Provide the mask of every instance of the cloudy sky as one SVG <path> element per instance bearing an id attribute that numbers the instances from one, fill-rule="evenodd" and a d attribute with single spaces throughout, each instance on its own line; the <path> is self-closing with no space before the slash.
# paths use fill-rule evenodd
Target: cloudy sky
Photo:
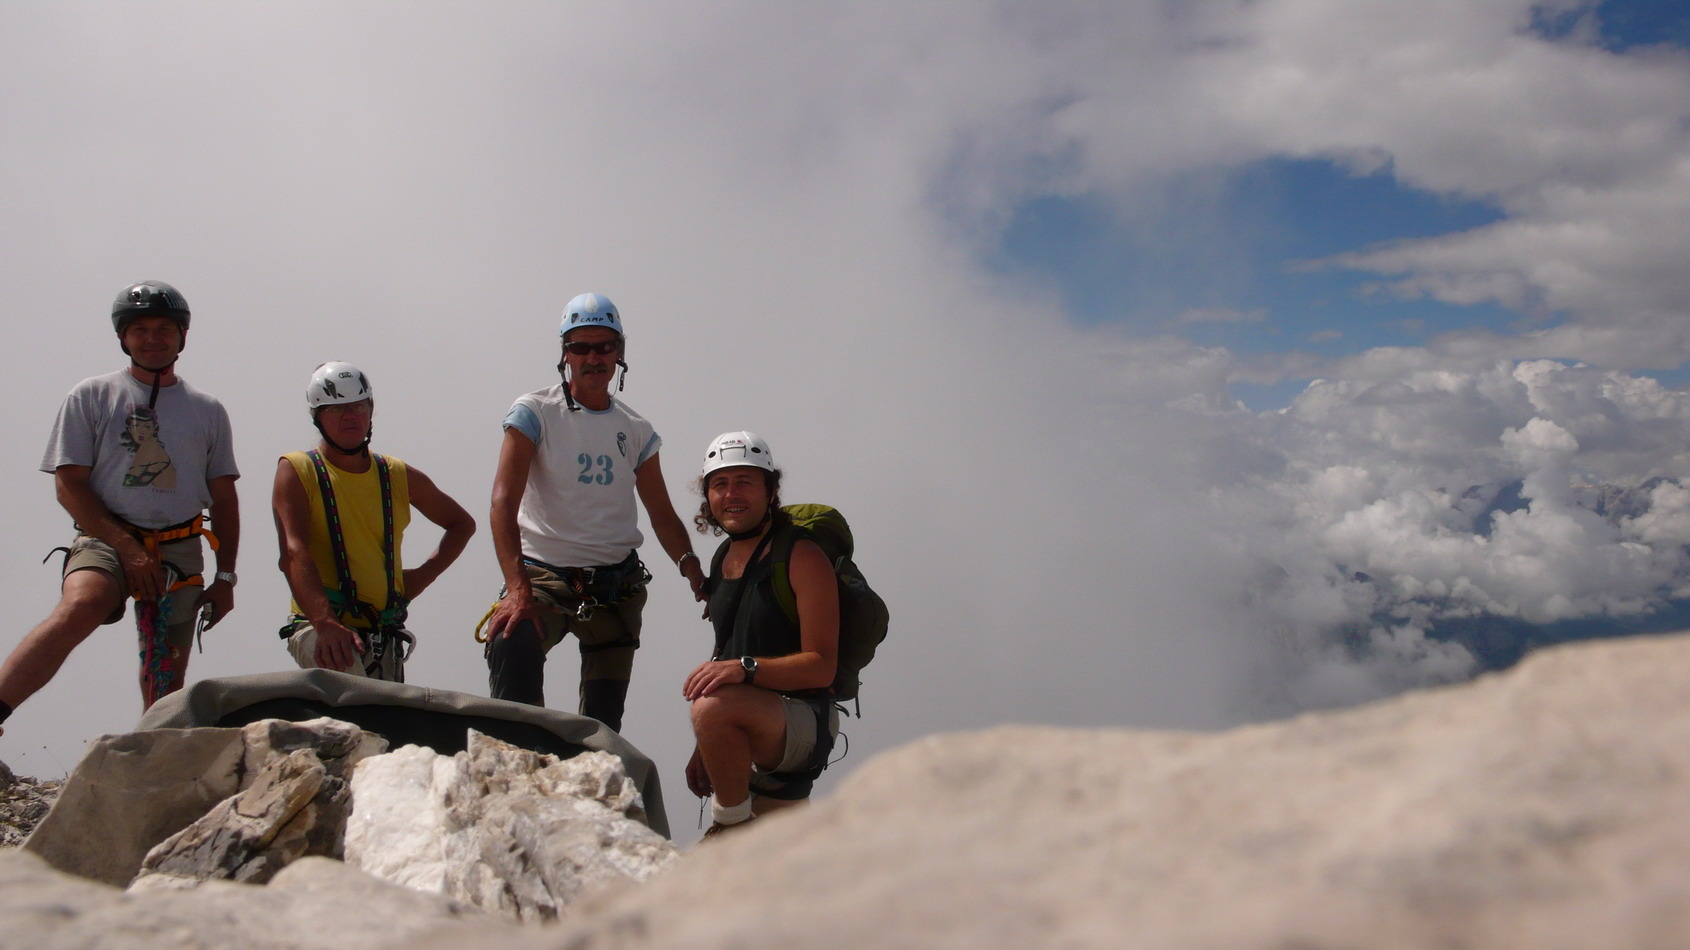
<path id="1" fill-rule="evenodd" d="M 864 569 L 893 606 L 894 634 L 871 669 L 840 776 L 878 750 L 930 733 L 1010 722 L 1210 728 L 1470 677 L 1540 641 L 1668 625 L 1690 597 L 1690 491 L 1682 485 L 1689 443 L 1690 21 L 1675 2 L 1254 0 L 1002 3 L 11 3 L 0 4 L 0 269 L 8 295 L 0 511 L 9 539 L 0 573 L 16 639 L 55 603 L 56 571 L 39 560 L 70 531 L 38 462 L 57 403 L 76 380 L 124 366 L 108 327 L 109 299 L 135 279 L 172 281 L 195 309 L 182 375 L 225 400 L 235 422 L 245 520 L 237 609 L 194 659 L 194 677 L 283 668 L 284 592 L 266 505 L 275 456 L 313 440 L 301 396 L 312 366 L 336 358 L 363 366 L 378 392 L 377 446 L 424 469 L 484 522 L 464 559 L 415 606 L 412 681 L 480 693 L 486 672 L 469 632 L 499 587 L 484 518 L 504 412 L 517 394 L 550 384 L 561 305 L 586 289 L 609 295 L 625 313 L 632 370 L 624 397 L 658 425 L 671 494 L 684 512 L 702 448 L 717 431 L 751 427 L 771 440 L 795 499 L 835 503 L 857 526 Z M 127 730 L 138 714 L 131 626 L 102 628 L 0 737 L 0 757 L 26 773 L 59 774 L 94 734 Z M 680 770 L 691 744 L 678 685 L 710 641 L 678 578 L 652 546 L 656 579 L 626 732 L 662 765 L 675 827 L 691 824 Z M 558 655 L 551 699 L 572 706 L 575 658 Z M 416 529 L 408 553 L 420 559 L 434 536 Z"/>

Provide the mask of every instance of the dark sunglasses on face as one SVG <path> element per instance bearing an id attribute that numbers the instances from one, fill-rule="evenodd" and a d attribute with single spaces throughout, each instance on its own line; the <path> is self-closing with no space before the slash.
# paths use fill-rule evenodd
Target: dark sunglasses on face
<path id="1" fill-rule="evenodd" d="M 609 355 L 615 352 L 619 345 L 618 341 L 607 341 L 595 343 L 577 341 L 564 343 L 564 349 L 571 355 L 584 356 L 590 353 L 595 353 L 599 355 Z"/>

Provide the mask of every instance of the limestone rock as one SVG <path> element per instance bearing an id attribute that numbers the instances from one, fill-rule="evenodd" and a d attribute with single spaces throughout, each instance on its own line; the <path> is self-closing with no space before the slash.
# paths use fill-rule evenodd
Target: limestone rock
<path id="1" fill-rule="evenodd" d="M 299 723 L 273 719 L 252 723 L 242 729 L 246 777 L 241 792 L 221 802 L 189 826 L 151 849 L 133 886 L 145 889 L 187 886 L 196 881 L 221 879 L 262 884 L 294 860 L 307 855 L 339 858 L 343 852 L 344 827 L 351 807 L 347 773 L 364 755 L 382 750 L 382 741 L 369 742 L 358 727 L 328 718 Z"/>
<path id="2" fill-rule="evenodd" d="M 148 849 L 193 822 L 217 803 L 240 789 L 242 752 L 239 729 L 172 729 L 103 736 L 94 740 L 67 779 L 56 804 L 23 846 L 61 871 L 120 887 L 134 878 Z"/>
<path id="3" fill-rule="evenodd" d="M 1681 950 L 1690 937 L 1690 637 L 1585 643 L 1542 651 L 1509 672 L 1359 708 L 1205 735 L 1012 727 L 925 739 L 870 761 L 844 782 L 833 799 L 767 817 L 743 833 L 701 844 L 671 871 L 643 886 L 584 901 L 561 927 L 505 944 L 506 950 L 615 948 L 1013 947 L 1323 950 L 1343 948 L 1533 948 L 1537 950 Z"/>
<path id="4" fill-rule="evenodd" d="M 332 777 L 346 779 L 355 764 L 367 757 L 387 751 L 387 741 L 350 723 L 328 718 L 319 718 L 302 722 L 277 719 L 260 720 L 242 728 L 243 750 L 243 770 L 248 775 L 256 774 L 277 757 L 301 750 L 311 750 Z"/>
<path id="5" fill-rule="evenodd" d="M 259 881 L 279 868 L 277 861 L 308 853 L 337 855 L 344 818 L 346 773 L 357 761 L 386 747 L 384 741 L 344 722 L 322 719 L 302 723 L 266 719 L 241 728 L 169 729 L 102 737 L 94 742 L 67 781 L 57 804 L 24 846 L 61 870 L 115 885 L 129 884 L 151 849 L 199 821 L 199 828 L 171 845 L 182 850 L 175 858 L 158 857 L 152 865 L 182 882 L 237 871 Z M 318 764 L 315 771 L 296 764 L 287 783 L 267 767 L 301 751 Z M 282 796 L 269 805 L 290 805 L 271 828 L 260 832 L 259 802 L 266 794 Z M 241 842 L 275 847 L 263 862 L 235 858 L 230 848 Z M 267 789 L 231 805 L 218 804 L 250 787 L 258 777 L 266 775 Z M 307 797 L 315 804 L 308 808 L 298 796 L 300 781 L 317 784 Z M 231 820 L 239 825 L 218 832 L 212 825 Z"/>
<path id="6" fill-rule="evenodd" d="M 611 882 L 644 880 L 673 861 L 676 851 L 668 841 L 644 825 L 640 795 L 615 755 L 590 751 L 565 760 L 535 753 L 471 732 L 467 751 L 448 759 L 414 746 L 366 761 L 353 778 L 353 814 L 347 830 L 346 859 L 351 864 L 392 882 L 445 893 L 470 905 L 522 920 L 551 920 L 588 889 Z"/>
<path id="7" fill-rule="evenodd" d="M 298 750 L 272 760 L 258 775 L 254 783 L 218 805 L 187 828 L 153 848 L 145 858 L 136 884 L 143 885 L 150 874 L 192 880 L 223 879 L 249 883 L 265 883 L 281 868 L 307 853 L 338 858 L 348 804 L 345 780 L 330 777 L 321 762 L 309 750 Z"/>
<path id="8" fill-rule="evenodd" d="M 350 865 L 394 884 L 434 893 L 446 893 L 445 841 L 449 832 L 444 799 L 459 767 L 456 757 L 442 756 L 423 746 L 408 745 L 367 761 L 353 778 L 354 806 L 346 828 L 345 857 Z"/>
<path id="9" fill-rule="evenodd" d="M 289 866 L 264 887 L 210 880 L 193 891 L 133 893 L 58 872 L 30 852 L 11 850 L 0 854 L 0 950 L 308 950 L 369 950 L 413 944 L 424 935 L 457 934 L 464 948 L 509 936 L 498 922 L 445 899 L 386 884 L 329 859 L 307 857 Z"/>

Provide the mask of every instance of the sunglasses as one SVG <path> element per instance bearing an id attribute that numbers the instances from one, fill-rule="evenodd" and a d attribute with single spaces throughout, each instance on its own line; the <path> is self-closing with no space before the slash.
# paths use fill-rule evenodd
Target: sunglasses
<path id="1" fill-rule="evenodd" d="M 607 341 L 595 343 L 576 341 L 564 343 L 563 347 L 565 351 L 573 355 L 582 356 L 592 353 L 599 355 L 609 355 L 616 352 L 620 341 Z"/>

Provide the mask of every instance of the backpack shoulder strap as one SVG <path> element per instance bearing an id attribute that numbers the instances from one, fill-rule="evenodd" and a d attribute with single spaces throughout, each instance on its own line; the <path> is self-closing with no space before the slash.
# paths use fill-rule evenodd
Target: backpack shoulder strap
<path id="1" fill-rule="evenodd" d="M 792 623 L 798 623 L 798 613 L 795 593 L 791 585 L 789 565 L 793 548 L 797 541 L 808 537 L 808 533 L 802 528 L 789 523 L 778 530 L 771 549 L 771 564 L 774 596 L 782 611 Z"/>
<path id="2" fill-rule="evenodd" d="M 721 567 L 731 543 L 732 542 L 724 537 L 713 555 L 706 574 L 707 582 L 711 582 L 720 577 Z"/>

